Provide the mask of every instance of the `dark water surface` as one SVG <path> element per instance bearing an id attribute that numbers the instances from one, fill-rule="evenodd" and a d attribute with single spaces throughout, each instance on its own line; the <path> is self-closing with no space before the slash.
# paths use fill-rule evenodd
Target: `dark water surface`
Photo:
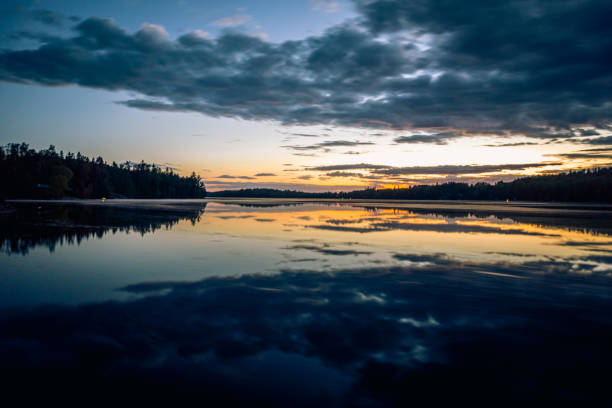
<path id="1" fill-rule="evenodd" d="M 601 206 L 448 202 L 346 202 L 281 200 L 169 201 L 110 200 L 106 202 L 15 203 L 17 212 L 0 216 L 0 378 L 6 391 L 24 399 L 72 402 L 148 402 L 176 404 L 190 400 L 202 405 L 325 406 L 386 406 L 465 401 L 487 405 L 611 402 L 612 336 L 612 210 Z"/>

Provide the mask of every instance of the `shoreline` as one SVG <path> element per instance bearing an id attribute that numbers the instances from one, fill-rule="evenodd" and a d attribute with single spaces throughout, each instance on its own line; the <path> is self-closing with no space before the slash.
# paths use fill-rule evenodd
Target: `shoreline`
<path id="1" fill-rule="evenodd" d="M 48 200 L 26 199 L 7 199 L 6 203 L 23 204 L 78 205 L 134 209 L 172 211 L 187 211 L 199 208 L 209 203 L 216 203 L 234 205 L 274 206 L 291 205 L 320 204 L 348 206 L 378 209 L 418 210 L 442 212 L 500 213 L 547 216 L 605 216 L 612 215 L 612 204 L 606 203 L 574 203 L 516 201 L 507 203 L 502 201 L 424 200 L 383 200 L 349 199 L 293 198 L 220 198 L 211 197 L 202 199 L 108 199 L 104 201 L 97 199 L 60 199 Z"/>

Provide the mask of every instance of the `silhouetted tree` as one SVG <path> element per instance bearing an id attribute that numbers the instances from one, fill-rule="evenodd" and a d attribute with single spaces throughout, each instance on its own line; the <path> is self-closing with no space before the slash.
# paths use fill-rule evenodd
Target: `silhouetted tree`
<path id="1" fill-rule="evenodd" d="M 91 160 L 79 152 L 75 155 L 69 152 L 65 155 L 57 153 L 54 146 L 38 151 L 31 149 L 26 143 L 18 144 L 12 143 L 4 148 L 0 147 L 0 198 L 52 198 L 65 197 L 88 198 L 113 197 L 148 198 L 202 198 L 206 196 L 206 189 L 200 177 L 194 172 L 188 177 L 179 176 L 171 170 L 162 171 L 156 166 L 142 162 L 136 166 L 126 165 L 108 165 L 101 156 Z"/>
<path id="2" fill-rule="evenodd" d="M 495 184 L 481 183 L 471 184 L 451 182 L 442 184 L 428 185 L 417 185 L 406 188 L 398 188 L 380 189 L 370 188 L 349 192 L 308 193 L 290 190 L 258 189 L 229 190 L 209 193 L 211 196 L 224 197 L 263 197 L 286 198 L 323 198 L 346 199 L 390 199 L 413 200 L 502 200 L 576 202 L 612 202 L 612 168 L 595 168 L 562 174 L 527 177 L 519 178 L 510 182 L 499 182 Z"/>

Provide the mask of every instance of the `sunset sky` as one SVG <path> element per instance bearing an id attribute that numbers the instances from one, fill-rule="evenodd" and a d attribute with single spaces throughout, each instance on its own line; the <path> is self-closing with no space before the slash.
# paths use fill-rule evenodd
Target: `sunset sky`
<path id="1" fill-rule="evenodd" d="M 211 190 L 257 187 L 287 188 L 310 191 L 350 190 L 367 186 L 406 185 L 454 180 L 467 182 L 509 180 L 523 174 L 543 174 L 612 164 L 612 1 L 579 0 L 525 0 L 481 1 L 415 0 L 155 1 L 133 0 L 79 1 L 2 1 L 0 13 L 0 144 L 23 141 L 38 149 L 50 146 L 118 162 L 143 160 L 174 168 L 182 174 L 198 172 Z"/>

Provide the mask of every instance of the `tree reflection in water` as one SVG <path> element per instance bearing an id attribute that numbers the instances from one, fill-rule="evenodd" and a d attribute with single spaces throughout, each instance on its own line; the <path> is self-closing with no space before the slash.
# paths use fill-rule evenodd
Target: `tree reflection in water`
<path id="1" fill-rule="evenodd" d="M 197 223 L 205 210 L 206 203 L 182 208 L 178 207 L 171 210 L 150 208 L 127 208 L 96 206 L 58 205 L 40 203 L 18 204 L 18 211 L 8 216 L 0 217 L 0 250 L 5 253 L 26 255 L 30 249 L 39 246 L 47 247 L 52 253 L 56 246 L 78 244 L 83 240 L 96 237 L 101 239 L 106 233 L 129 232 L 136 232 L 142 235 L 155 232 L 161 228 L 168 229 L 177 224 L 180 220 L 187 219 L 193 224 Z"/>

